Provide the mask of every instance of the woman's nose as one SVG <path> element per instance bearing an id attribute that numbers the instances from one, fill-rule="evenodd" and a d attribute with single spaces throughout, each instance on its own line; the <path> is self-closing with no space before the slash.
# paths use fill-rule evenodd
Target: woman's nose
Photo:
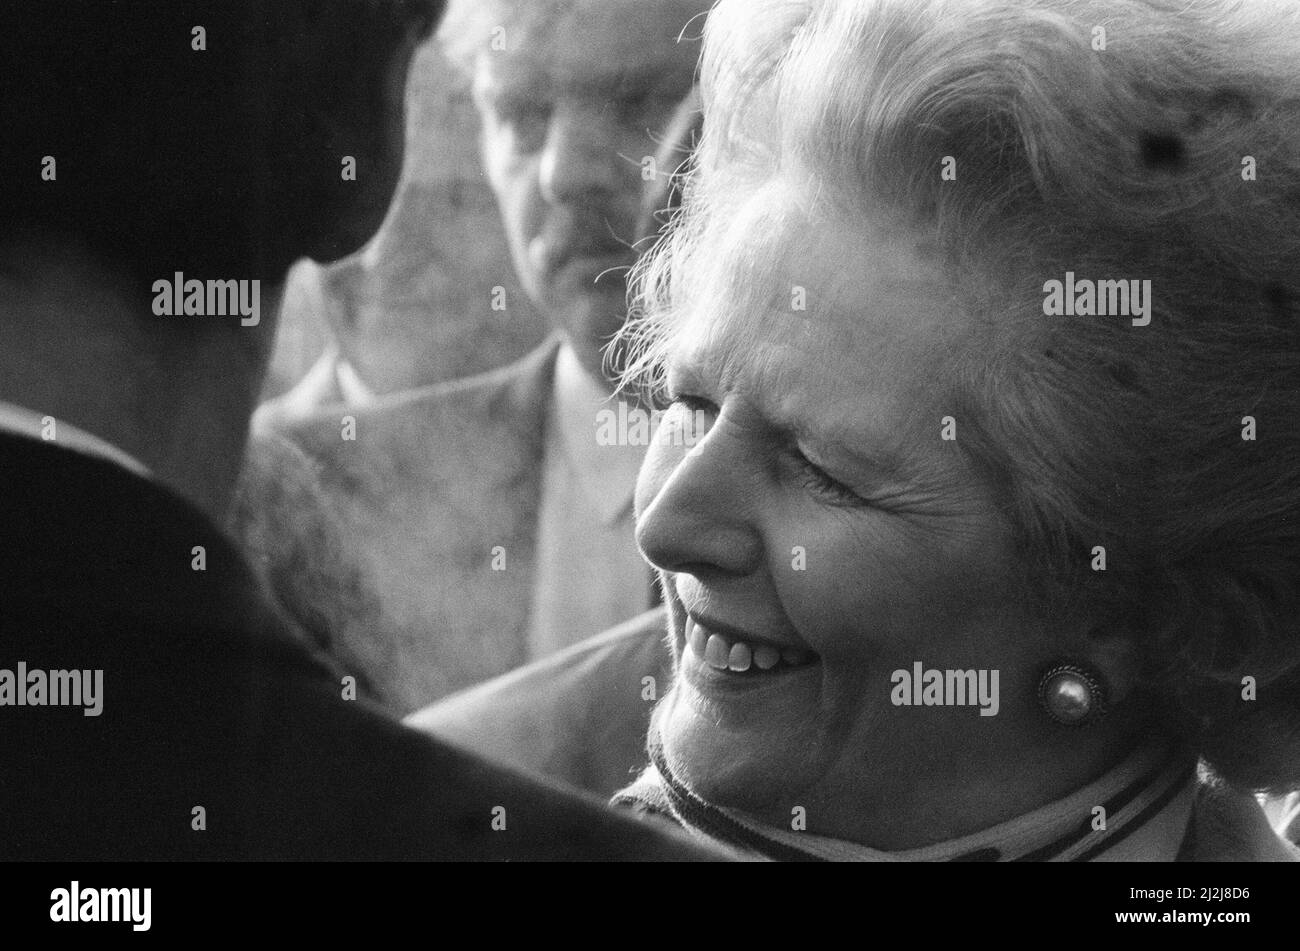
<path id="1" fill-rule="evenodd" d="M 642 473 L 641 491 L 649 500 L 641 506 L 635 536 L 643 555 L 659 569 L 701 577 L 738 577 L 750 574 L 762 564 L 762 542 L 754 516 L 761 500 L 757 474 L 746 463 L 747 453 L 739 438 L 716 427 L 690 450 L 653 446 Z"/>

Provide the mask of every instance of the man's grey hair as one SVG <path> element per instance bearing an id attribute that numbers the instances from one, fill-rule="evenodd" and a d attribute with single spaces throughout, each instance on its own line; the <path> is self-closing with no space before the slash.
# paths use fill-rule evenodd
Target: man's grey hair
<path id="1" fill-rule="evenodd" d="M 552 19 L 565 8 L 572 5 L 573 0 L 450 0 L 436 37 L 448 59 L 467 75 L 472 75 L 478 55 L 483 52 L 518 50 L 532 24 Z"/>

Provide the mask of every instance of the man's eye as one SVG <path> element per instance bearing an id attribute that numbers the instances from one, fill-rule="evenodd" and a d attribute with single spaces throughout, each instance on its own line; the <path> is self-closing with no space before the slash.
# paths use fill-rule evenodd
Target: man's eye
<path id="1" fill-rule="evenodd" d="M 498 100 L 493 110 L 501 122 L 514 123 L 545 118 L 549 111 L 548 105 L 540 100 L 528 99 L 516 99 L 511 98 Z"/>
<path id="2" fill-rule="evenodd" d="M 795 450 L 793 455 L 801 474 L 804 486 L 838 505 L 866 505 L 867 501 L 850 488 L 834 478 L 808 459 L 802 452 Z"/>
<path id="3" fill-rule="evenodd" d="M 544 134 L 550 115 L 550 108 L 546 103 L 534 101 L 511 100 L 498 103 L 493 110 L 497 121 L 502 125 L 511 129 L 515 136 L 522 140 L 529 141 L 541 138 Z"/>

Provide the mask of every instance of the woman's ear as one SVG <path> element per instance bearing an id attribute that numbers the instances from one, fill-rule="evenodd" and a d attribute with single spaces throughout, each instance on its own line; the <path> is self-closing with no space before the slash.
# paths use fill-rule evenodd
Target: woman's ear
<path id="1" fill-rule="evenodd" d="M 1138 646 L 1136 637 L 1127 631 L 1120 632 L 1111 627 L 1089 631 L 1084 640 L 1081 659 L 1096 671 L 1106 690 L 1108 706 L 1112 707 L 1131 697 L 1137 688 L 1141 678 L 1142 653 Z"/>

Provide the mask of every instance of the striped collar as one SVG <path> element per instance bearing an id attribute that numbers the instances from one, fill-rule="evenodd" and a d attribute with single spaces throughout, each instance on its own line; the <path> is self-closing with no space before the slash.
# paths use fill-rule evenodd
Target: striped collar
<path id="1" fill-rule="evenodd" d="M 736 810 L 719 807 L 705 801 L 671 772 L 655 735 L 651 735 L 651 763 L 637 781 L 614 797 L 614 804 L 666 815 L 700 838 L 737 852 L 742 858 L 784 861 L 1058 861 L 1174 861 L 1184 838 L 1196 791 L 1195 758 L 1159 742 L 1146 743 L 1099 779 L 1064 798 L 983 831 L 919 849 L 887 853 L 849 842 L 765 825 Z"/>

